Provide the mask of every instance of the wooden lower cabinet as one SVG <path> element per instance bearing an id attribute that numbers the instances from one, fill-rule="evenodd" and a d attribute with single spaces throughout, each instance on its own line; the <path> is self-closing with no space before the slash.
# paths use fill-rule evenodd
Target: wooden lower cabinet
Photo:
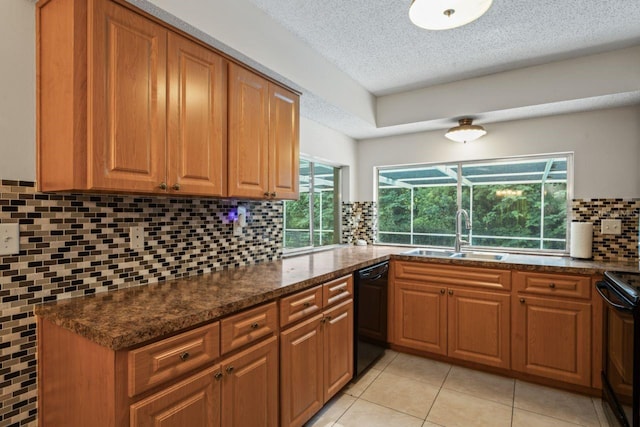
<path id="1" fill-rule="evenodd" d="M 216 365 L 186 380 L 169 387 L 162 391 L 130 406 L 130 426 L 135 427 L 178 427 L 191 426 L 214 427 L 220 426 L 220 412 L 221 390 L 220 366 Z"/>
<path id="2" fill-rule="evenodd" d="M 590 302 L 579 302 L 568 300 L 520 295 L 513 303 L 513 338 L 512 365 L 514 370 L 577 385 L 591 386 L 591 352 L 592 308 Z"/>
<path id="3" fill-rule="evenodd" d="M 486 365 L 509 369 L 510 365 L 510 304 L 511 296 L 507 294 L 461 289 L 448 289 L 448 320 L 447 324 L 448 334 L 448 356 L 463 360 L 477 362 Z"/>
<path id="4" fill-rule="evenodd" d="M 353 378 L 353 301 L 349 300 L 308 319 L 281 332 L 281 364 L 280 368 L 281 382 L 281 426 L 301 426 L 307 421 L 332 397 Z"/>
<path id="5" fill-rule="evenodd" d="M 302 425 L 316 413 L 324 404 L 324 366 L 322 313 L 282 332 L 281 337 L 281 417 L 283 426 L 297 426 Z"/>
<path id="6" fill-rule="evenodd" d="M 396 280 L 394 284 L 394 305 L 393 312 L 394 344 L 405 347 L 498 367 L 510 368 L 510 295 L 503 293 L 462 289 L 422 283 Z"/>
<path id="7" fill-rule="evenodd" d="M 223 361 L 222 366 L 223 377 L 222 382 L 222 419 L 221 426 L 226 427 L 252 427 L 257 426 L 274 427 L 278 426 L 278 350 L 277 337 L 274 336 L 263 342 L 255 345 L 237 355 Z"/>
<path id="8" fill-rule="evenodd" d="M 406 347 L 438 354 L 447 355 L 447 307 L 446 290 L 444 286 L 429 285 L 421 283 L 396 280 L 393 287 L 393 299 L 394 303 L 392 320 L 393 338 L 394 344 Z"/>
<path id="9" fill-rule="evenodd" d="M 354 366 L 353 361 L 353 330 L 354 322 L 353 301 L 350 300 L 335 307 L 329 310 L 325 311 L 324 336 L 324 401 L 325 403 L 352 379 Z"/>

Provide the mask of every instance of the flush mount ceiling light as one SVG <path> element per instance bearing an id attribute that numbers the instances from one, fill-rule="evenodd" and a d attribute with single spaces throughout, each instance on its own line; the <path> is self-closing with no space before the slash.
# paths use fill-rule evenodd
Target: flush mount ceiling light
<path id="1" fill-rule="evenodd" d="M 488 132 L 481 126 L 472 124 L 472 118 L 464 118 L 459 120 L 459 125 L 454 127 L 450 128 L 445 135 L 445 137 L 453 141 L 460 142 L 464 143 L 474 141 L 485 135 Z"/>
<path id="2" fill-rule="evenodd" d="M 467 24 L 477 19 L 485 13 L 491 6 L 493 0 L 413 0 L 409 10 L 409 15 L 410 19 L 416 26 L 430 30 L 444 30 L 459 27 Z"/>

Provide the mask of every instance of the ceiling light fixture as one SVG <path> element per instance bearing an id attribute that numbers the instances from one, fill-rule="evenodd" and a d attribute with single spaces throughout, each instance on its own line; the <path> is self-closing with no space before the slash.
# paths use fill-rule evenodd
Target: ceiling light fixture
<path id="1" fill-rule="evenodd" d="M 445 137 L 453 141 L 460 142 L 464 143 L 474 141 L 485 135 L 486 135 L 487 131 L 481 126 L 472 124 L 473 119 L 469 118 L 464 118 L 459 120 L 459 125 L 454 127 L 450 128 L 445 135 Z"/>
<path id="2" fill-rule="evenodd" d="M 467 24 L 481 17 L 491 6 L 493 0 L 413 0 L 409 10 L 409 15 L 410 19 L 416 26 L 430 30 L 444 30 L 459 27 Z"/>

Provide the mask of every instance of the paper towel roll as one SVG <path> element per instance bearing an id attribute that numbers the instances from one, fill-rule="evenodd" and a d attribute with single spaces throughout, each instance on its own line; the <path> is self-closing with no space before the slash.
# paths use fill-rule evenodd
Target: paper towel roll
<path id="1" fill-rule="evenodd" d="M 571 233 L 570 256 L 574 258 L 579 258 L 590 259 L 592 255 L 593 227 L 593 223 L 585 222 L 571 222 Z"/>

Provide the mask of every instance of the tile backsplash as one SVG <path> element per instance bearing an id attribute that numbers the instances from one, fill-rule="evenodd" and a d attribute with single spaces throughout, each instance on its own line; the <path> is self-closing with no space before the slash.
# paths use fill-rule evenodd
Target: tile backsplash
<path id="1" fill-rule="evenodd" d="M 640 199 L 626 199 L 616 198 L 614 199 L 573 199 L 572 204 L 572 221 L 593 222 L 593 259 L 597 261 L 630 261 L 637 262 L 639 257 L 639 227 Z M 602 219 L 620 219 L 622 226 L 620 235 L 601 234 L 601 223 Z"/>
<path id="2" fill-rule="evenodd" d="M 342 243 L 349 244 L 354 244 L 357 239 L 364 239 L 369 245 L 377 241 L 377 207 L 376 202 L 342 202 Z"/>
<path id="3" fill-rule="evenodd" d="M 33 307 L 38 303 L 138 285 L 278 259 L 282 257 L 282 201 L 240 201 L 213 199 L 83 194 L 48 194 L 36 192 L 34 183 L 2 180 L 0 184 L 0 224 L 19 223 L 21 251 L 18 255 L 0 256 L 0 426 L 36 425 L 37 410 L 36 359 L 36 334 Z M 234 236 L 229 215 L 239 204 L 246 206 L 249 214 L 243 236 Z M 129 229 L 133 226 L 144 226 L 145 245 L 143 250 L 134 251 L 129 248 Z"/>

